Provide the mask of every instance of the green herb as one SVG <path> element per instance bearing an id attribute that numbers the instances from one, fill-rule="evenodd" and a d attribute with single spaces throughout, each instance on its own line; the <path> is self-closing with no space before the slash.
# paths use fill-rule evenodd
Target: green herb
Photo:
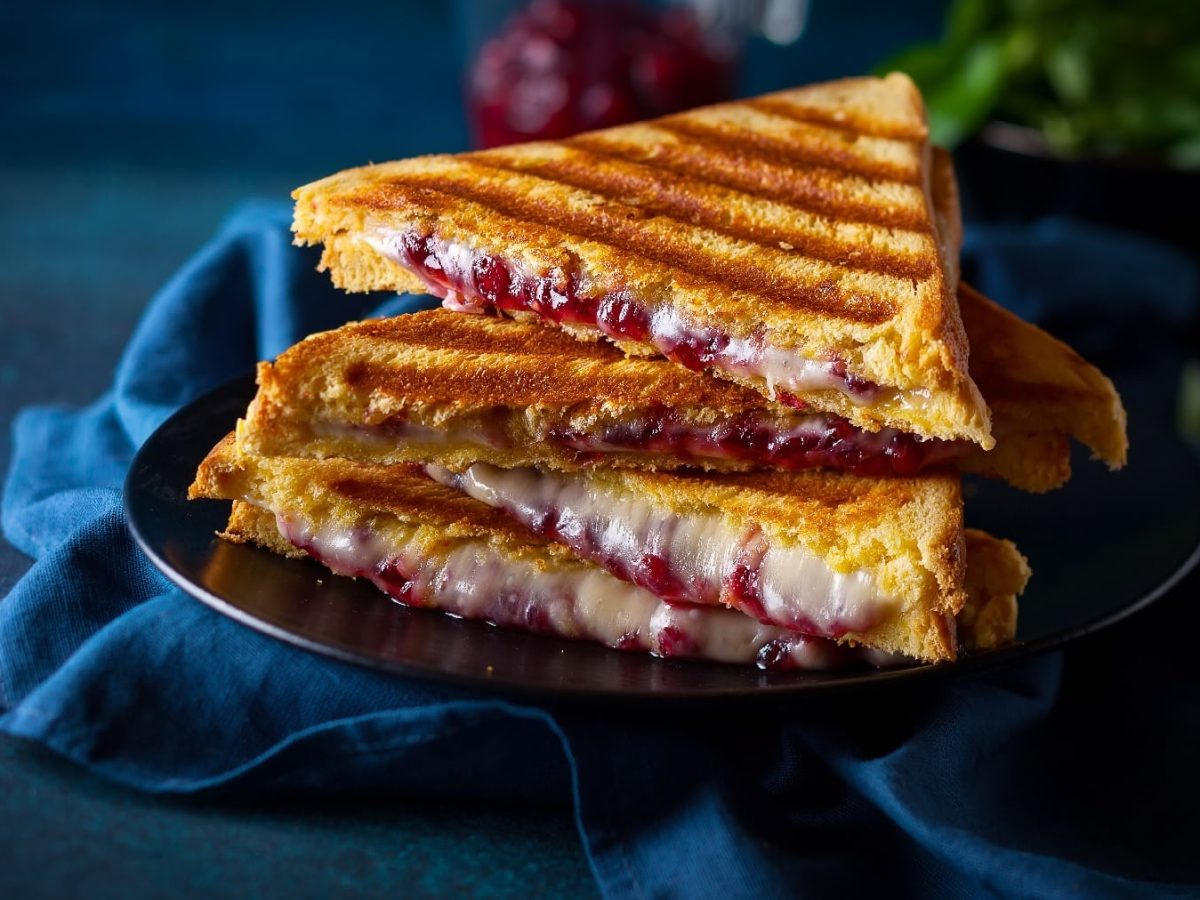
<path id="1" fill-rule="evenodd" d="M 935 141 L 952 147 L 993 119 L 1035 127 L 1052 150 L 1065 156 L 1143 157 L 1181 168 L 1200 168 L 1200 0 L 1145 0 L 1139 3 L 1090 0 L 955 0 L 949 9 L 944 37 L 940 43 L 912 47 L 878 67 L 880 72 L 906 70 L 924 91 Z"/>

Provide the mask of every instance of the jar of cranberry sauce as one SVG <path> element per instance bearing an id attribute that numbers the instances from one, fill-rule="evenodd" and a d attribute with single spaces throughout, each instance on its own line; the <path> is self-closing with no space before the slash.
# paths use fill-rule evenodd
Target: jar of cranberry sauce
<path id="1" fill-rule="evenodd" d="M 476 145 L 486 148 L 528 140 L 564 138 L 580 132 L 658 116 L 726 99 L 732 95 L 744 22 L 735 22 L 728 8 L 742 5 L 707 2 L 646 3 L 633 0 L 527 0 L 506 5 L 505 14 L 497 15 L 493 3 L 481 3 L 476 9 L 491 7 L 492 22 L 484 35 L 474 35 L 475 48 L 468 56 L 465 88 L 468 113 Z"/>

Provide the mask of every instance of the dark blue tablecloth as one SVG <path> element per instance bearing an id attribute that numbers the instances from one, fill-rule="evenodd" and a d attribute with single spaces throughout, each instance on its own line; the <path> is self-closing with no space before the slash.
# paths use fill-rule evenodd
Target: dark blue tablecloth
<path id="1" fill-rule="evenodd" d="M 599 885 L 608 896 L 848 896 L 872 890 L 927 897 L 997 894 L 1009 896 L 1195 895 L 1200 883 L 1194 816 L 1200 793 L 1195 765 L 1200 691 L 1187 636 L 1200 616 L 1178 595 L 1109 638 L 982 677 L 901 693 L 871 693 L 786 707 L 677 710 L 543 709 L 382 675 L 307 654 L 241 627 L 173 589 L 134 548 L 121 518 L 119 486 L 133 451 L 172 410 L 305 335 L 366 313 L 377 303 L 393 313 L 410 301 L 340 296 L 313 269 L 313 255 L 290 246 L 286 208 L 255 203 L 242 209 L 152 301 L 124 356 L 112 389 L 87 410 L 27 410 L 16 423 L 14 456 L 2 503 L 7 539 L 38 561 L 0 606 L 0 729 L 36 740 L 103 775 L 152 792 L 351 791 L 571 803 Z M 1197 290 L 1193 264 L 1161 248 L 1060 222 L 1032 230 L 976 230 L 966 263 L 983 285 L 1034 313 L 1124 295 L 1139 313 L 1184 322 Z"/>

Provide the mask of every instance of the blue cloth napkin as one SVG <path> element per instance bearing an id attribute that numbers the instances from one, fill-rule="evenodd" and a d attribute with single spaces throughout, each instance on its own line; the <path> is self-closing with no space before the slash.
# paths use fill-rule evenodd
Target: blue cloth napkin
<path id="1" fill-rule="evenodd" d="M 314 256 L 290 246 L 285 207 L 253 203 L 240 210 L 153 300 L 126 351 L 111 390 L 86 410 L 32 409 L 19 416 L 3 504 L 4 535 L 37 562 L 0 605 L 0 729 L 37 741 L 109 778 L 153 792 L 392 790 L 407 795 L 573 804 L 583 843 L 601 889 L 609 897 L 706 896 L 857 896 L 869 890 L 904 896 L 1186 896 L 1200 888 L 1195 811 L 1200 808 L 1198 680 L 1189 645 L 1159 653 L 1162 631 L 1186 635 L 1197 614 L 1175 597 L 1106 638 L 982 677 L 897 693 L 871 693 L 780 708 L 661 711 L 544 709 L 380 674 L 309 654 L 234 623 L 174 589 L 136 550 L 122 522 L 120 484 L 134 449 L 177 407 L 314 331 L 366 314 L 379 299 L 341 296 L 314 270 Z M 985 288 L 1042 303 L 1029 287 L 1069 265 L 1082 296 L 1135 291 L 1143 310 L 1157 308 L 1165 320 L 1183 321 L 1197 284 L 1194 266 L 1170 252 L 1062 223 L 1033 229 L 977 231 L 966 262 Z M 1150 264 L 1165 275 L 1151 282 L 1121 280 L 1119 272 Z M 379 311 L 400 313 L 423 301 L 391 297 Z"/>

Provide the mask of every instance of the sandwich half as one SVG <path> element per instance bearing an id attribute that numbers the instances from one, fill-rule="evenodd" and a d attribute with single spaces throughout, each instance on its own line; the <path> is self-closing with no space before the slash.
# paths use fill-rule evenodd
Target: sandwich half
<path id="1" fill-rule="evenodd" d="M 1063 483 L 1070 473 L 1069 437 L 1077 436 L 1113 467 L 1125 461 L 1124 412 L 1110 382 L 1066 346 L 964 287 L 961 304 L 975 344 L 971 367 L 979 381 L 996 394 L 996 448 L 985 452 L 971 441 L 925 438 L 893 428 L 867 432 L 837 414 L 786 408 L 741 385 L 708 377 L 657 358 L 630 358 L 606 343 L 580 344 L 559 331 L 502 318 L 458 315 L 443 309 L 353 324 L 307 338 L 258 370 L 259 391 L 238 430 L 242 449 L 254 454 L 348 458 L 379 463 L 432 461 L 457 469 L 480 460 L 504 467 L 539 466 L 568 471 L 598 466 L 636 467 L 664 470 L 686 467 L 713 470 L 834 468 L 866 476 L 911 475 L 944 463 L 1009 481 L 1028 490 L 1045 490 Z"/>
<path id="2" fill-rule="evenodd" d="M 887 627 L 845 633 L 835 640 L 785 628 L 720 605 L 672 602 L 581 560 L 565 547 L 533 534 L 506 515 L 428 478 L 415 465 L 379 466 L 344 461 L 253 457 L 239 452 L 231 435 L 218 445 L 200 467 L 189 497 L 236 500 L 224 538 L 252 542 L 288 556 L 311 556 L 339 574 L 365 577 L 400 602 L 550 635 L 675 656 L 760 665 L 769 668 L 827 668 L 860 658 L 879 663 L 905 657 L 930 661 L 954 658 L 956 647 L 954 612 L 968 620 L 963 647 L 994 647 L 1013 639 L 1017 598 L 1029 571 L 1012 545 L 975 531 L 946 536 L 948 558 L 939 564 L 949 586 L 929 588 L 940 608 L 930 611 L 917 640 L 889 640 Z M 978 575 L 968 571 L 976 555 L 981 561 Z"/>
<path id="3" fill-rule="evenodd" d="M 960 309 L 972 345 L 971 372 L 991 408 L 997 445 L 993 452 L 969 452 L 959 463 L 965 471 L 1001 477 L 1030 491 L 1043 491 L 1062 485 L 1070 475 L 1069 438 L 1078 440 L 1113 470 L 1125 466 L 1127 455 L 1126 411 L 1112 382 L 1065 343 L 1028 323 L 964 283 L 959 286 Z"/>
<path id="4" fill-rule="evenodd" d="M 466 154 L 429 156 L 344 171 L 294 191 L 296 242 L 323 245 L 322 266 L 343 289 L 435 293 L 454 311 L 498 310 L 559 325 L 583 341 L 609 338 L 631 355 L 659 355 L 751 388 L 780 406 L 834 414 L 869 432 L 889 427 L 928 438 L 993 446 L 988 410 L 968 371 L 968 347 L 955 296 L 960 229 L 949 158 L 935 153 L 928 140 L 923 99 L 906 75 L 853 78 L 695 110 L 655 121 L 594 132 L 563 141 L 534 143 Z"/>

